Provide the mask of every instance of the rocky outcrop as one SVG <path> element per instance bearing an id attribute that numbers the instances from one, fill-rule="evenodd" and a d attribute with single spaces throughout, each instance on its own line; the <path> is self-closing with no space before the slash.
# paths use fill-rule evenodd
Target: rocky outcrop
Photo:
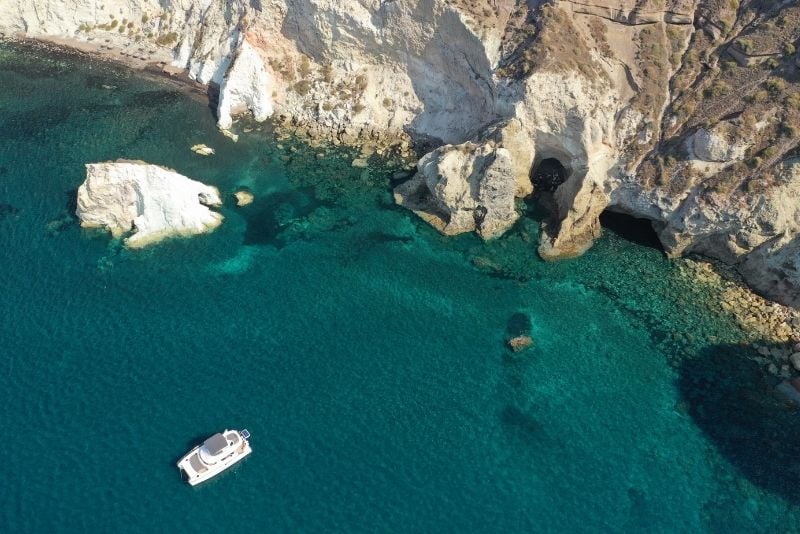
<path id="1" fill-rule="evenodd" d="M 418 174 L 413 178 L 395 189 L 395 198 L 398 203 L 413 210 L 448 236 L 476 230 L 485 239 L 499 236 L 513 225 L 519 216 L 515 208 L 515 199 L 530 193 L 532 189 L 528 174 L 533 156 L 533 148 L 522 131 L 518 120 L 512 120 L 487 129 L 479 139 L 456 146 L 445 145 L 424 156 L 417 164 Z"/>
<path id="2" fill-rule="evenodd" d="M 83 227 L 108 229 L 116 238 L 131 233 L 124 241 L 131 248 L 140 248 L 169 237 L 193 235 L 208 232 L 220 225 L 223 219 L 222 215 L 207 208 L 222 204 L 217 188 L 197 182 L 168 169 L 142 162 L 121 160 L 114 162 L 86 164 L 87 178 L 78 190 L 76 213 Z"/>
<path id="3" fill-rule="evenodd" d="M 747 167 L 738 166 L 758 145 L 764 146 L 765 133 L 774 127 L 774 110 L 757 116 L 747 113 L 747 101 L 732 99 L 718 101 L 709 111 L 721 116 L 738 106 L 746 112 L 734 113 L 733 118 L 695 129 L 688 136 L 675 127 L 679 114 L 667 115 L 671 98 L 666 84 L 654 84 L 646 78 L 659 72 L 657 66 L 641 60 L 648 48 L 664 47 L 665 37 L 673 38 L 672 48 L 679 56 L 688 45 L 686 30 L 661 26 L 631 34 L 632 55 L 623 47 L 600 42 L 603 32 L 617 31 L 617 39 L 630 30 L 620 25 L 625 22 L 619 11 L 613 13 L 591 9 L 569 2 L 570 15 L 558 14 L 545 19 L 559 22 L 562 28 L 580 28 L 583 16 L 597 16 L 613 22 L 589 20 L 583 38 L 598 47 L 585 58 L 587 65 L 573 64 L 574 56 L 542 63 L 516 84 L 518 93 L 501 95 L 515 102 L 509 114 L 521 129 L 533 156 L 518 157 L 514 150 L 509 152 L 510 160 L 534 162 L 529 172 L 544 158 L 557 158 L 571 174 L 554 193 L 555 211 L 551 220 L 544 222 L 538 253 L 545 259 L 567 258 L 583 253 L 600 233 L 599 215 L 608 208 L 652 221 L 666 250 L 671 255 L 697 253 L 722 260 L 738 268 L 748 284 L 771 297 L 796 306 L 800 303 L 797 237 L 800 218 L 794 207 L 794 179 L 781 170 L 777 180 L 752 176 L 733 185 L 725 172 L 743 174 Z M 479 166 L 459 163 L 478 160 L 489 152 L 480 132 L 469 142 L 438 149 L 420 160 L 419 175 L 412 183 L 417 206 L 431 206 L 446 233 L 475 230 L 484 237 L 495 237 L 497 232 L 483 232 L 480 222 L 481 208 L 485 204 L 476 187 L 492 174 L 492 183 L 499 183 L 495 173 L 483 172 Z M 728 82 L 710 81 L 704 93 L 712 103 L 717 92 L 729 91 Z M 507 228 L 516 216 L 502 211 L 496 228 Z M 666 78 L 679 72 L 676 63 L 661 71 Z M 509 185 L 520 179 L 507 172 L 505 180 Z M 559 45 L 546 45 L 545 50 L 552 54 Z M 773 82 L 773 91 L 784 86 L 783 82 Z M 527 194 L 524 189 L 517 188 L 517 197 Z M 765 97 L 755 93 L 748 101 Z M 641 23 L 628 17 L 628 25 Z M 797 142 L 788 141 L 783 146 L 796 146 Z M 510 205 L 506 186 L 505 205 Z M 671 21 L 683 25 L 684 19 Z"/>
<path id="4" fill-rule="evenodd" d="M 784 234 L 771 239 L 747 255 L 741 265 L 740 272 L 750 286 L 765 295 L 780 296 L 780 300 L 787 304 L 796 308 L 800 308 L 800 237 Z"/>
<path id="5" fill-rule="evenodd" d="M 732 197 L 720 192 L 706 191 L 691 197 L 670 215 L 660 233 L 661 240 L 672 254 L 677 255 L 693 252 L 720 259 L 739 268 L 739 272 L 748 284 L 767 295 L 780 296 L 782 301 L 796 307 L 800 307 L 800 207 L 797 201 L 800 196 L 800 160 L 792 160 L 782 165 L 774 178 L 775 184 L 760 191 L 736 192 Z M 746 219 L 741 218 L 743 213 L 749 214 Z"/>
<path id="6" fill-rule="evenodd" d="M 233 115 L 241 114 L 248 111 L 252 112 L 255 120 L 261 122 L 270 117 L 273 112 L 271 93 L 273 87 L 272 80 L 265 68 L 265 61 L 256 50 L 244 39 L 236 51 L 235 57 L 230 68 L 225 75 L 220 90 L 220 98 L 218 106 L 218 124 L 220 128 L 227 129 L 231 127 L 233 122 Z"/>
<path id="7" fill-rule="evenodd" d="M 691 149 L 696 157 L 702 161 L 711 162 L 725 162 L 738 161 L 744 159 L 746 151 L 750 146 L 746 141 L 740 138 L 734 140 L 735 128 L 726 128 L 721 124 L 711 129 L 700 128 L 691 138 Z"/>
<path id="8" fill-rule="evenodd" d="M 527 196 L 533 191 L 530 175 L 533 164 L 546 158 L 555 158 L 572 171 L 566 182 L 556 191 L 557 223 L 545 227 L 539 252 L 546 259 L 573 257 L 588 249 L 599 234 L 599 216 L 610 200 L 606 188 L 610 170 L 618 164 L 628 137 L 637 133 L 629 125 L 631 114 L 622 113 L 622 104 L 607 81 L 592 81 L 576 73 L 543 72 L 530 76 L 525 82 L 521 96 L 512 111 L 515 117 L 487 128 L 473 140 L 457 146 L 446 145 L 423 157 L 418 164 L 419 177 L 397 189 L 400 203 L 418 211 L 426 211 L 426 206 L 433 208 L 428 215 L 437 215 L 444 232 L 451 234 L 476 230 L 484 238 L 497 237 L 519 218 L 515 210 L 515 198 Z M 412 196 L 417 200 L 413 206 L 403 199 Z"/>

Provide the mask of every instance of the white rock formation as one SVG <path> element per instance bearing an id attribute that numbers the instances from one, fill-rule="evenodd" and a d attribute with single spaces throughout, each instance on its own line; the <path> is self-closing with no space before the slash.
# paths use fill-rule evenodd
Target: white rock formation
<path id="1" fill-rule="evenodd" d="M 427 221 L 449 235 L 475 231 L 487 239 L 498 236 L 510 228 L 519 217 L 515 207 L 515 198 L 530 193 L 532 188 L 528 175 L 533 156 L 533 147 L 522 131 L 518 120 L 511 120 L 486 130 L 479 140 L 458 145 L 445 145 L 424 156 L 418 163 L 418 175 L 395 189 L 395 197 L 398 203 L 412 209 Z"/>
<path id="2" fill-rule="evenodd" d="M 448 234 L 477 230 L 485 238 L 495 237 L 510 227 L 518 217 L 514 207 L 514 199 L 529 194 L 533 189 L 530 174 L 533 162 L 554 157 L 573 172 L 556 194 L 562 231 L 551 235 L 546 227 L 540 251 L 545 258 L 570 257 L 582 253 L 599 233 L 598 217 L 610 200 L 605 190 L 610 168 L 617 163 L 627 140 L 621 136 L 634 131 L 622 124 L 628 115 L 620 114 L 622 105 L 608 84 L 594 82 L 574 73 L 541 72 L 526 79 L 523 95 L 514 108 L 515 119 L 499 123 L 481 133 L 478 139 L 455 146 L 444 146 L 423 157 L 418 164 L 419 177 L 398 191 L 398 200 L 419 212 L 432 208 L 431 214 L 442 220 L 441 228 Z M 423 181 L 433 202 L 425 202 L 426 193 L 418 188 Z M 416 204 L 402 201 L 405 196 L 417 199 Z"/>
<path id="3" fill-rule="evenodd" d="M 264 61 L 258 52 L 244 38 L 242 43 L 237 49 L 232 63 L 224 78 L 220 90 L 220 98 L 218 106 L 218 126 L 225 130 L 231 127 L 233 121 L 232 115 L 240 114 L 249 110 L 253 113 L 255 120 L 261 122 L 270 117 L 274 111 L 270 94 L 274 88 L 271 78 L 266 70 Z"/>
<path id="4" fill-rule="evenodd" d="M 489 123 L 495 118 L 492 66 L 496 61 L 508 11 L 502 8 L 486 28 L 478 29 L 470 16 L 445 0 L 397 0 L 393 2 L 324 0 L 86 0 L 6 0 L 0 12 L 0 33 L 50 36 L 102 42 L 110 38 L 110 46 L 171 48 L 174 66 L 186 69 L 191 77 L 204 84 L 218 84 L 221 89 L 219 120 L 224 129 L 233 115 L 248 108 L 260 120 L 274 112 L 294 118 L 297 123 L 313 126 L 316 132 L 352 140 L 376 133 L 401 137 L 406 128 L 419 134 L 459 142 L 478 125 Z M 119 23 L 132 24 L 132 36 L 146 37 L 141 42 L 120 43 Z"/>
<path id="5" fill-rule="evenodd" d="M 87 164 L 87 178 L 78 190 L 77 207 L 76 213 L 84 227 L 106 228 L 116 237 L 133 232 L 124 242 L 130 247 L 139 248 L 173 236 L 186 236 L 208 232 L 220 225 L 223 219 L 221 215 L 206 206 L 218 206 L 222 204 L 217 188 L 197 182 L 168 169 L 138 161 L 119 160 L 114 162 Z"/>

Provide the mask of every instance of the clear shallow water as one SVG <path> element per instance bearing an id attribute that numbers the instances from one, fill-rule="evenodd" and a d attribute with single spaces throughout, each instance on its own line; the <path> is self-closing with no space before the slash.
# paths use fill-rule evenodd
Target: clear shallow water
<path id="1" fill-rule="evenodd" d="M 352 169 L 349 154 L 276 142 L 267 131 L 244 135 L 235 145 L 217 133 L 208 106 L 112 66 L 5 45 L 0 49 L 0 198 L 0 307 L 0 367 L 4 461 L 0 463 L 0 523 L 12 532 L 207 530 L 209 524 L 219 528 L 282 531 L 516 531 L 781 532 L 798 530 L 796 417 L 768 399 L 768 385 L 733 345 L 742 337 L 728 318 L 707 308 L 658 252 L 608 234 L 583 259 L 549 265 L 535 258 L 536 222 L 527 217 L 507 237 L 485 245 L 473 237 L 444 238 L 390 202 L 390 168 Z M 165 165 L 231 193 L 240 184 L 252 188 L 258 201 L 245 209 L 224 208 L 225 224 L 212 234 L 131 253 L 102 233 L 82 231 L 69 216 L 85 163 L 123 157 Z M 255 453 L 232 471 L 195 490 L 181 482 L 173 463 L 197 440 L 228 426 L 249 428 Z M 503 347 L 507 335 L 530 329 L 536 346 L 516 358 Z M 202 159 L 188 150 L 199 141 L 217 148 L 217 156 Z"/>

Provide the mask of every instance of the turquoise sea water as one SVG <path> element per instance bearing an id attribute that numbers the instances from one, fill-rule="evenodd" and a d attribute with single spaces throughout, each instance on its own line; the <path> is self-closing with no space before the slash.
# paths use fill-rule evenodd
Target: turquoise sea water
<path id="1" fill-rule="evenodd" d="M 0 466 L 0 524 L 6 532 L 138 532 L 236 530 L 287 532 L 798 532 L 798 418 L 768 396 L 770 384 L 735 345 L 742 337 L 729 318 L 708 307 L 657 249 L 641 246 L 608 232 L 585 257 L 550 265 L 536 259 L 537 225 L 533 209 L 507 237 L 485 244 L 471 236 L 446 239 L 391 202 L 391 170 L 376 160 L 369 170 L 351 168 L 352 154 L 276 141 L 268 130 L 244 134 L 236 145 L 217 133 L 210 108 L 165 85 L 104 64 L 7 44 L 0 47 L 0 392 L 3 451 Z M 161 164 L 220 188 L 228 197 L 223 227 L 211 234 L 130 252 L 102 232 L 81 230 L 70 215 L 85 163 L 125 157 Z M 218 479 L 194 489 L 182 482 L 173 463 L 199 439 L 227 427 L 250 429 L 254 454 Z M 508 335 L 528 331 L 536 342 L 531 350 L 515 357 L 503 345 Z M 234 208 L 230 195 L 238 186 L 249 186 L 258 200 L 244 209 Z M 188 147 L 203 142 L 218 150 L 212 158 L 197 157 Z"/>

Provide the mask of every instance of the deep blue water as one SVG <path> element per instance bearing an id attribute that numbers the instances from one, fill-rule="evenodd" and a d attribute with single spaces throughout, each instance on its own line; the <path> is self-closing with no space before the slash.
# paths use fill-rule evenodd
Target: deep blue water
<path id="1" fill-rule="evenodd" d="M 770 386 L 737 346 L 743 333 L 681 278 L 659 250 L 641 246 L 608 232 L 585 257 L 551 265 L 536 259 L 537 225 L 534 212 L 502 239 L 486 244 L 471 236 L 444 238 L 390 201 L 391 168 L 376 159 L 369 170 L 351 168 L 352 154 L 275 140 L 268 128 L 245 135 L 235 144 L 217 133 L 209 106 L 166 85 L 105 64 L 8 44 L 0 46 L 0 397 L 3 451 L 0 469 L 0 524 L 6 532 L 304 531 L 394 532 L 785 532 L 798 530 L 797 416 L 769 397 Z M 211 235 L 170 241 L 143 251 L 129 251 L 102 232 L 81 230 L 71 215 L 75 191 L 84 178 L 83 164 L 123 157 L 161 164 L 218 187 L 228 195 L 224 225 Z M 196 489 L 182 482 L 173 463 L 196 441 L 226 427 L 250 429 L 254 453 L 230 472 Z M 536 342 L 531 350 L 515 357 L 503 345 L 507 336 L 528 330 Z M 236 209 L 229 194 L 244 184 L 258 199 L 248 208 Z M 201 141 L 217 149 L 215 157 L 201 158 L 188 149 Z"/>

